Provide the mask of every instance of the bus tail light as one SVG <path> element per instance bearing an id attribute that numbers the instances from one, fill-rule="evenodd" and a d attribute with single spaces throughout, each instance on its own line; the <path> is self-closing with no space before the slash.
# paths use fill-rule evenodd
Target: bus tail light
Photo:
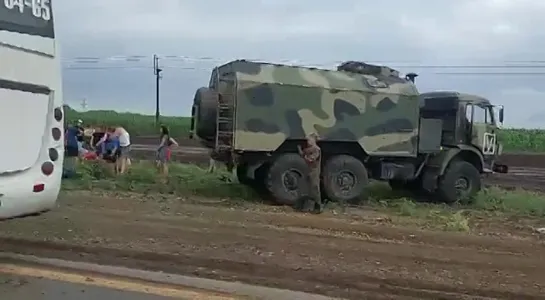
<path id="1" fill-rule="evenodd" d="M 60 129 L 56 127 L 55 127 L 53 128 L 52 129 L 52 136 L 55 141 L 59 141 L 61 139 L 62 133 Z"/>
<path id="2" fill-rule="evenodd" d="M 56 121 L 61 122 L 63 118 L 63 113 L 61 108 L 55 108 L 54 111 L 54 117 Z"/>
<path id="3" fill-rule="evenodd" d="M 54 170 L 54 166 L 53 163 L 48 161 L 49 162 L 44 162 L 41 167 L 41 170 L 44 175 L 48 176 L 52 174 Z"/>
<path id="4" fill-rule="evenodd" d="M 48 151 L 49 156 L 50 160 L 54 162 L 58 160 L 59 156 L 59 154 L 57 150 L 53 148 L 50 148 Z"/>
<path id="5" fill-rule="evenodd" d="M 33 192 L 36 193 L 44 191 L 45 187 L 45 184 L 41 183 L 39 184 L 35 184 L 33 187 Z"/>

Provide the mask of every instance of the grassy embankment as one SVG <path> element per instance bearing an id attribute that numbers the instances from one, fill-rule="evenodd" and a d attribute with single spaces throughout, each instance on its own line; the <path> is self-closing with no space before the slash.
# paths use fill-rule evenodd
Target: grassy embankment
<path id="1" fill-rule="evenodd" d="M 96 111 L 78 112 L 72 109 L 67 109 L 66 116 L 68 121 L 72 122 L 78 119 L 82 119 L 87 124 L 102 125 L 109 126 L 120 125 L 124 127 L 134 136 L 158 135 L 158 130 L 155 125 L 154 116 L 129 113 L 120 113 L 113 111 Z M 501 134 L 501 138 L 504 144 L 504 152 L 545 152 L 545 130 L 529 129 L 504 129 Z M 190 127 L 190 118 L 186 117 L 161 117 L 161 123 L 169 126 L 173 136 L 178 137 L 184 137 L 188 136 Z"/>

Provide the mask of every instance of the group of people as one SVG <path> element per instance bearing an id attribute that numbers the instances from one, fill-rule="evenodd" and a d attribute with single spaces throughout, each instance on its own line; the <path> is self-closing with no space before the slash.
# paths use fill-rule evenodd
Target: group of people
<path id="1" fill-rule="evenodd" d="M 130 135 L 126 129 L 120 126 L 114 127 L 93 128 L 86 134 L 90 136 L 90 141 L 85 143 L 86 130 L 83 126 L 83 120 L 77 120 L 75 123 L 67 128 L 65 134 L 65 168 L 70 172 L 74 171 L 76 163 L 78 159 L 87 160 L 92 160 L 101 159 L 107 162 L 114 164 L 114 173 L 123 175 L 131 164 L 130 155 L 131 142 Z M 178 145 L 177 141 L 171 137 L 168 127 L 162 125 L 160 128 L 160 137 L 156 154 L 156 165 L 161 174 L 168 177 L 168 165 L 171 155 L 171 148 Z"/>
<path id="2" fill-rule="evenodd" d="M 66 129 L 65 136 L 65 170 L 73 173 L 78 159 L 89 160 L 94 160 L 99 158 L 114 164 L 114 171 L 118 174 L 124 174 L 127 170 L 131 162 L 129 157 L 131 144 L 130 135 L 126 129 L 120 126 L 116 127 L 101 128 L 98 130 L 92 130 L 89 144 L 85 144 L 85 131 L 82 120 L 78 120 L 77 122 Z"/>

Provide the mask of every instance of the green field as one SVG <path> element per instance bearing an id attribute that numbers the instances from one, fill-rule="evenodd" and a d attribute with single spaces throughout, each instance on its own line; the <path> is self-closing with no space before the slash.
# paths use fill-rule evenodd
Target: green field
<path id="1" fill-rule="evenodd" d="M 65 108 L 67 122 L 73 122 L 78 119 L 82 119 L 85 124 L 92 125 L 114 126 L 117 125 L 124 127 L 134 136 L 158 135 L 158 129 L 155 124 L 154 116 L 131 113 L 119 113 L 114 111 L 104 110 L 81 112 L 76 111 L 70 108 Z M 531 129 L 502 129 L 501 138 L 504 144 L 504 152 L 545 152 L 545 130 Z M 190 118 L 186 117 L 161 117 L 160 122 L 166 125 L 170 128 L 172 135 L 176 137 L 185 137 L 189 135 L 190 122 Z"/>
<path id="2" fill-rule="evenodd" d="M 81 112 L 75 110 L 69 107 L 65 106 L 66 122 L 71 123 L 79 119 L 83 120 L 85 125 L 102 126 L 123 126 L 132 136 L 142 136 L 157 135 L 159 134 L 159 130 L 155 123 L 155 116 L 138 114 L 136 113 L 120 113 L 110 110 L 96 110 Z M 190 117 L 169 117 L 161 116 L 160 123 L 168 126 L 173 136 L 177 137 L 188 136 L 190 127 Z"/>

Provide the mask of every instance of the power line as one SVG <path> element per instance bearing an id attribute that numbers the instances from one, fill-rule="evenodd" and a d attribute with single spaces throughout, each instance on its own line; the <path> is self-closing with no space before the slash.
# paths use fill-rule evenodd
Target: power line
<path id="1" fill-rule="evenodd" d="M 511 76 L 541 76 L 545 75 L 545 72 L 512 72 L 514 71 L 506 72 L 465 72 L 461 71 L 459 72 L 433 72 L 430 74 L 439 75 L 467 75 L 490 76 L 508 75 Z M 136 69 L 145 70 L 151 70 L 154 68 L 150 66 L 91 66 L 87 67 L 71 66 L 63 67 L 63 70 L 72 71 L 72 70 L 79 71 L 113 70 L 111 69 L 126 70 Z M 187 67 L 171 65 L 162 65 L 160 70 L 168 69 L 187 70 L 192 71 L 211 72 L 212 68 L 205 68 Z"/>
<path id="2" fill-rule="evenodd" d="M 495 75 L 526 76 L 533 76 L 535 75 L 540 76 L 545 75 L 545 72 L 437 72 L 432 74 L 443 75 L 481 75 L 479 76 Z"/>
<path id="3" fill-rule="evenodd" d="M 425 64 L 415 61 L 398 61 L 392 60 L 388 61 L 382 60 L 368 60 L 367 63 L 390 65 L 395 68 L 409 68 L 432 69 L 473 69 L 482 68 L 480 69 L 523 68 L 538 69 L 545 68 L 545 61 L 537 60 L 516 60 L 496 62 L 489 64 L 482 64 L 478 65 L 474 64 Z M 148 61 L 152 56 L 140 55 L 117 55 L 108 57 L 75 57 L 62 59 L 62 63 L 83 64 L 87 65 L 114 62 L 141 62 Z M 232 58 L 217 58 L 206 56 L 195 56 L 195 57 L 179 55 L 156 55 L 162 60 L 173 62 L 194 63 L 208 63 L 221 64 L 233 60 Z M 338 60 L 323 62 L 314 62 L 306 60 L 294 59 L 274 59 L 252 58 L 245 59 L 251 61 L 272 62 L 274 63 L 321 67 L 328 67 L 335 66 L 345 61 Z"/>
<path id="4" fill-rule="evenodd" d="M 100 70 L 121 69 L 146 69 L 151 70 L 154 68 L 151 66 L 131 66 L 127 65 L 129 66 L 65 66 L 61 67 L 64 69 L 71 70 Z M 195 70 L 206 70 L 210 71 L 212 69 L 210 68 L 207 69 L 203 68 L 187 67 L 170 65 L 165 67 L 172 68 L 180 69 Z"/>
<path id="5" fill-rule="evenodd" d="M 513 65 L 411 65 L 407 66 L 391 66 L 394 68 L 400 68 L 423 69 L 545 69 L 545 65 L 541 66 L 535 66 Z M 128 65 L 122 66 L 118 65 L 88 66 L 70 65 L 63 67 L 69 69 L 108 69 L 121 68 L 119 69 L 128 68 L 153 68 L 148 66 L 132 66 Z M 187 69 L 191 70 L 196 68 L 194 67 L 187 67 L 179 65 L 171 65 L 168 67 Z"/>

